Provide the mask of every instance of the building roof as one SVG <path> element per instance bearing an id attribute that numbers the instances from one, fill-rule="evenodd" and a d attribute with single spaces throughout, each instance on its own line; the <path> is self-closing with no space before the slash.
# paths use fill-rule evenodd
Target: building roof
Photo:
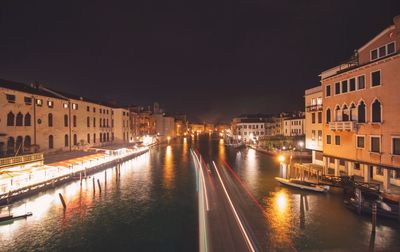
<path id="1" fill-rule="evenodd" d="M 239 123 L 263 123 L 266 121 L 262 118 L 243 118 L 245 119 L 241 119 Z"/>
<path id="2" fill-rule="evenodd" d="M 41 84 L 29 84 L 12 81 L 0 79 L 0 87 L 32 94 L 66 100 L 71 99 L 84 101 L 101 105 L 114 108 L 125 108 L 109 102 L 105 102 L 96 100 L 81 96 L 61 91 L 55 90 L 51 88 L 46 87 Z"/>
<path id="3" fill-rule="evenodd" d="M 30 85 L 23 83 L 12 81 L 1 79 L 0 80 L 0 87 L 27 93 L 37 95 L 45 96 L 55 98 L 64 99 L 58 95 L 48 91 L 42 89 L 37 85 Z"/>

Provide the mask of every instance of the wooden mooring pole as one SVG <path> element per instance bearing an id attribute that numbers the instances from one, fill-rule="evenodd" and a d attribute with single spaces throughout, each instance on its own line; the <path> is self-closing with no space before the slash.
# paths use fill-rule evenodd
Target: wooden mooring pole
<path id="1" fill-rule="evenodd" d="M 99 189 L 99 193 L 101 194 L 101 186 L 98 178 L 97 181 Z"/>
<path id="2" fill-rule="evenodd" d="M 61 193 L 59 193 L 59 197 L 63 206 L 64 209 L 66 209 L 66 204 L 63 197 Z"/>
<path id="3" fill-rule="evenodd" d="M 93 182 L 93 192 L 95 195 L 95 180 L 94 176 L 92 180 Z"/>
<path id="4" fill-rule="evenodd" d="M 360 216 L 362 209 L 362 202 L 363 200 L 362 195 L 362 191 L 358 188 L 356 188 L 356 193 L 358 196 L 358 198 L 357 211 Z"/>
<path id="5" fill-rule="evenodd" d="M 80 172 L 80 184 L 82 187 L 82 172 Z"/>
<path id="6" fill-rule="evenodd" d="M 376 233 L 374 232 L 376 232 L 376 228 L 377 212 L 377 204 L 375 200 L 372 204 L 372 232 Z"/>

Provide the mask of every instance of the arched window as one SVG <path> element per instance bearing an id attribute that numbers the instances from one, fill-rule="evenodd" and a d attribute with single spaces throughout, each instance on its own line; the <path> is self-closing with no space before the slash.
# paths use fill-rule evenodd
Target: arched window
<path id="1" fill-rule="evenodd" d="M 73 127 L 77 127 L 77 118 L 75 114 L 73 117 Z"/>
<path id="2" fill-rule="evenodd" d="M 339 106 L 336 106 L 335 111 L 335 121 L 342 121 L 342 115 L 341 110 Z"/>
<path id="3" fill-rule="evenodd" d="M 48 127 L 53 127 L 53 117 L 52 113 L 49 113 L 48 116 Z"/>
<path id="4" fill-rule="evenodd" d="M 382 122 L 381 107 L 381 103 L 376 99 L 372 104 L 372 122 L 378 123 L 376 122 Z"/>
<path id="5" fill-rule="evenodd" d="M 22 152 L 23 150 L 23 138 L 22 136 L 18 136 L 16 139 L 16 149 L 18 153 Z"/>
<path id="6" fill-rule="evenodd" d="M 76 145 L 77 145 L 77 136 L 75 133 L 73 136 L 73 144 Z"/>
<path id="7" fill-rule="evenodd" d="M 102 137 L 102 133 L 100 133 L 99 136 L 100 144 L 103 140 Z"/>
<path id="8" fill-rule="evenodd" d="M 15 146 L 15 141 L 13 137 L 9 137 L 7 141 L 7 154 L 10 155 L 10 154 L 14 154 Z"/>
<path id="9" fill-rule="evenodd" d="M 68 127 L 68 116 L 66 113 L 64 116 L 64 126 L 67 127 Z"/>
<path id="10" fill-rule="evenodd" d="M 90 134 L 87 134 L 87 143 L 90 143 Z"/>
<path id="11" fill-rule="evenodd" d="M 331 122 L 331 110 L 328 108 L 326 111 L 326 122 L 327 124 Z"/>
<path id="12" fill-rule="evenodd" d="M 87 117 L 87 127 L 90 127 L 90 117 Z"/>
<path id="13" fill-rule="evenodd" d="M 24 151 L 28 151 L 31 146 L 31 137 L 29 136 L 25 136 L 24 141 Z"/>
<path id="14" fill-rule="evenodd" d="M 106 138 L 108 142 L 109 140 L 109 133 L 107 131 L 107 137 Z"/>
<path id="15" fill-rule="evenodd" d="M 342 109 L 342 121 L 349 121 L 349 113 L 347 105 L 344 105 Z"/>
<path id="16" fill-rule="evenodd" d="M 7 126 L 14 126 L 14 121 L 15 117 L 13 113 L 11 112 L 10 111 L 7 115 Z"/>
<path id="17" fill-rule="evenodd" d="M 54 140 L 53 135 L 49 135 L 48 140 L 48 147 L 49 149 L 53 149 L 54 147 Z"/>
<path id="18" fill-rule="evenodd" d="M 64 146 L 67 147 L 69 146 L 69 138 L 67 134 L 64 136 Z"/>
<path id="19" fill-rule="evenodd" d="M 93 134 L 93 143 L 96 143 L 96 134 Z"/>
<path id="20" fill-rule="evenodd" d="M 31 126 L 31 115 L 28 113 L 27 113 L 24 118 L 24 125 L 27 126 Z"/>
<path id="21" fill-rule="evenodd" d="M 23 116 L 21 112 L 19 112 L 16 117 L 16 126 L 23 126 Z"/>
<path id="22" fill-rule="evenodd" d="M 358 119 L 356 107 L 354 103 L 353 102 L 350 106 L 350 121 L 357 121 Z"/>
<path id="23" fill-rule="evenodd" d="M 361 123 L 365 123 L 366 121 L 366 115 L 365 104 L 362 100 L 358 106 L 358 112 L 357 110 L 358 118 L 358 122 Z"/>

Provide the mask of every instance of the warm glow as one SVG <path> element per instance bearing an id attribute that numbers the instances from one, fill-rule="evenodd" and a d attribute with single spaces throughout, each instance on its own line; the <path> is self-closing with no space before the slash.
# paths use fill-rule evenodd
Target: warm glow
<path id="1" fill-rule="evenodd" d="M 286 193 L 282 192 L 279 192 L 276 198 L 275 198 L 277 209 L 280 213 L 285 212 L 287 208 L 287 201 L 288 201 Z"/>
<path id="2" fill-rule="evenodd" d="M 280 162 L 284 162 L 285 160 L 285 156 L 284 155 L 280 155 L 279 154 L 278 159 Z"/>
<path id="3" fill-rule="evenodd" d="M 303 147 L 304 146 L 304 142 L 302 141 L 301 141 L 298 143 L 300 147 Z"/>

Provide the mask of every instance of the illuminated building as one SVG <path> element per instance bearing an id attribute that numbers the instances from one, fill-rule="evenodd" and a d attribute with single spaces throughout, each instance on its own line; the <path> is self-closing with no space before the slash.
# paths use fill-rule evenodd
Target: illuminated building
<path id="1" fill-rule="evenodd" d="M 349 61 L 320 73 L 323 96 L 323 144 L 324 165 L 327 173 L 328 167 L 334 169 L 335 175 L 344 174 L 360 176 L 367 182 L 374 180 L 383 182 L 383 189 L 387 190 L 390 184 L 400 185 L 400 100 L 397 95 L 400 77 L 400 16 L 396 16 L 392 24 L 356 51 Z"/>
<path id="2" fill-rule="evenodd" d="M 322 165 L 323 163 L 322 150 L 323 152 L 323 128 L 322 115 L 323 111 L 322 96 L 322 89 L 321 86 L 319 86 L 312 88 L 305 91 L 305 140 L 305 148 L 312 151 L 312 163 L 315 164 Z"/>
<path id="3" fill-rule="evenodd" d="M 116 132 L 122 131 L 126 132 L 126 127 L 130 127 L 125 120 L 116 120 L 115 112 L 128 114 L 128 110 L 118 108 L 113 105 L 95 101 L 79 96 L 53 90 L 42 85 L 38 84 L 27 84 L 4 80 L 0 80 L 0 155 L 19 155 L 24 153 L 68 151 L 80 149 L 85 149 L 95 146 L 107 145 L 116 141 L 129 141 L 128 137 L 116 139 Z"/>

